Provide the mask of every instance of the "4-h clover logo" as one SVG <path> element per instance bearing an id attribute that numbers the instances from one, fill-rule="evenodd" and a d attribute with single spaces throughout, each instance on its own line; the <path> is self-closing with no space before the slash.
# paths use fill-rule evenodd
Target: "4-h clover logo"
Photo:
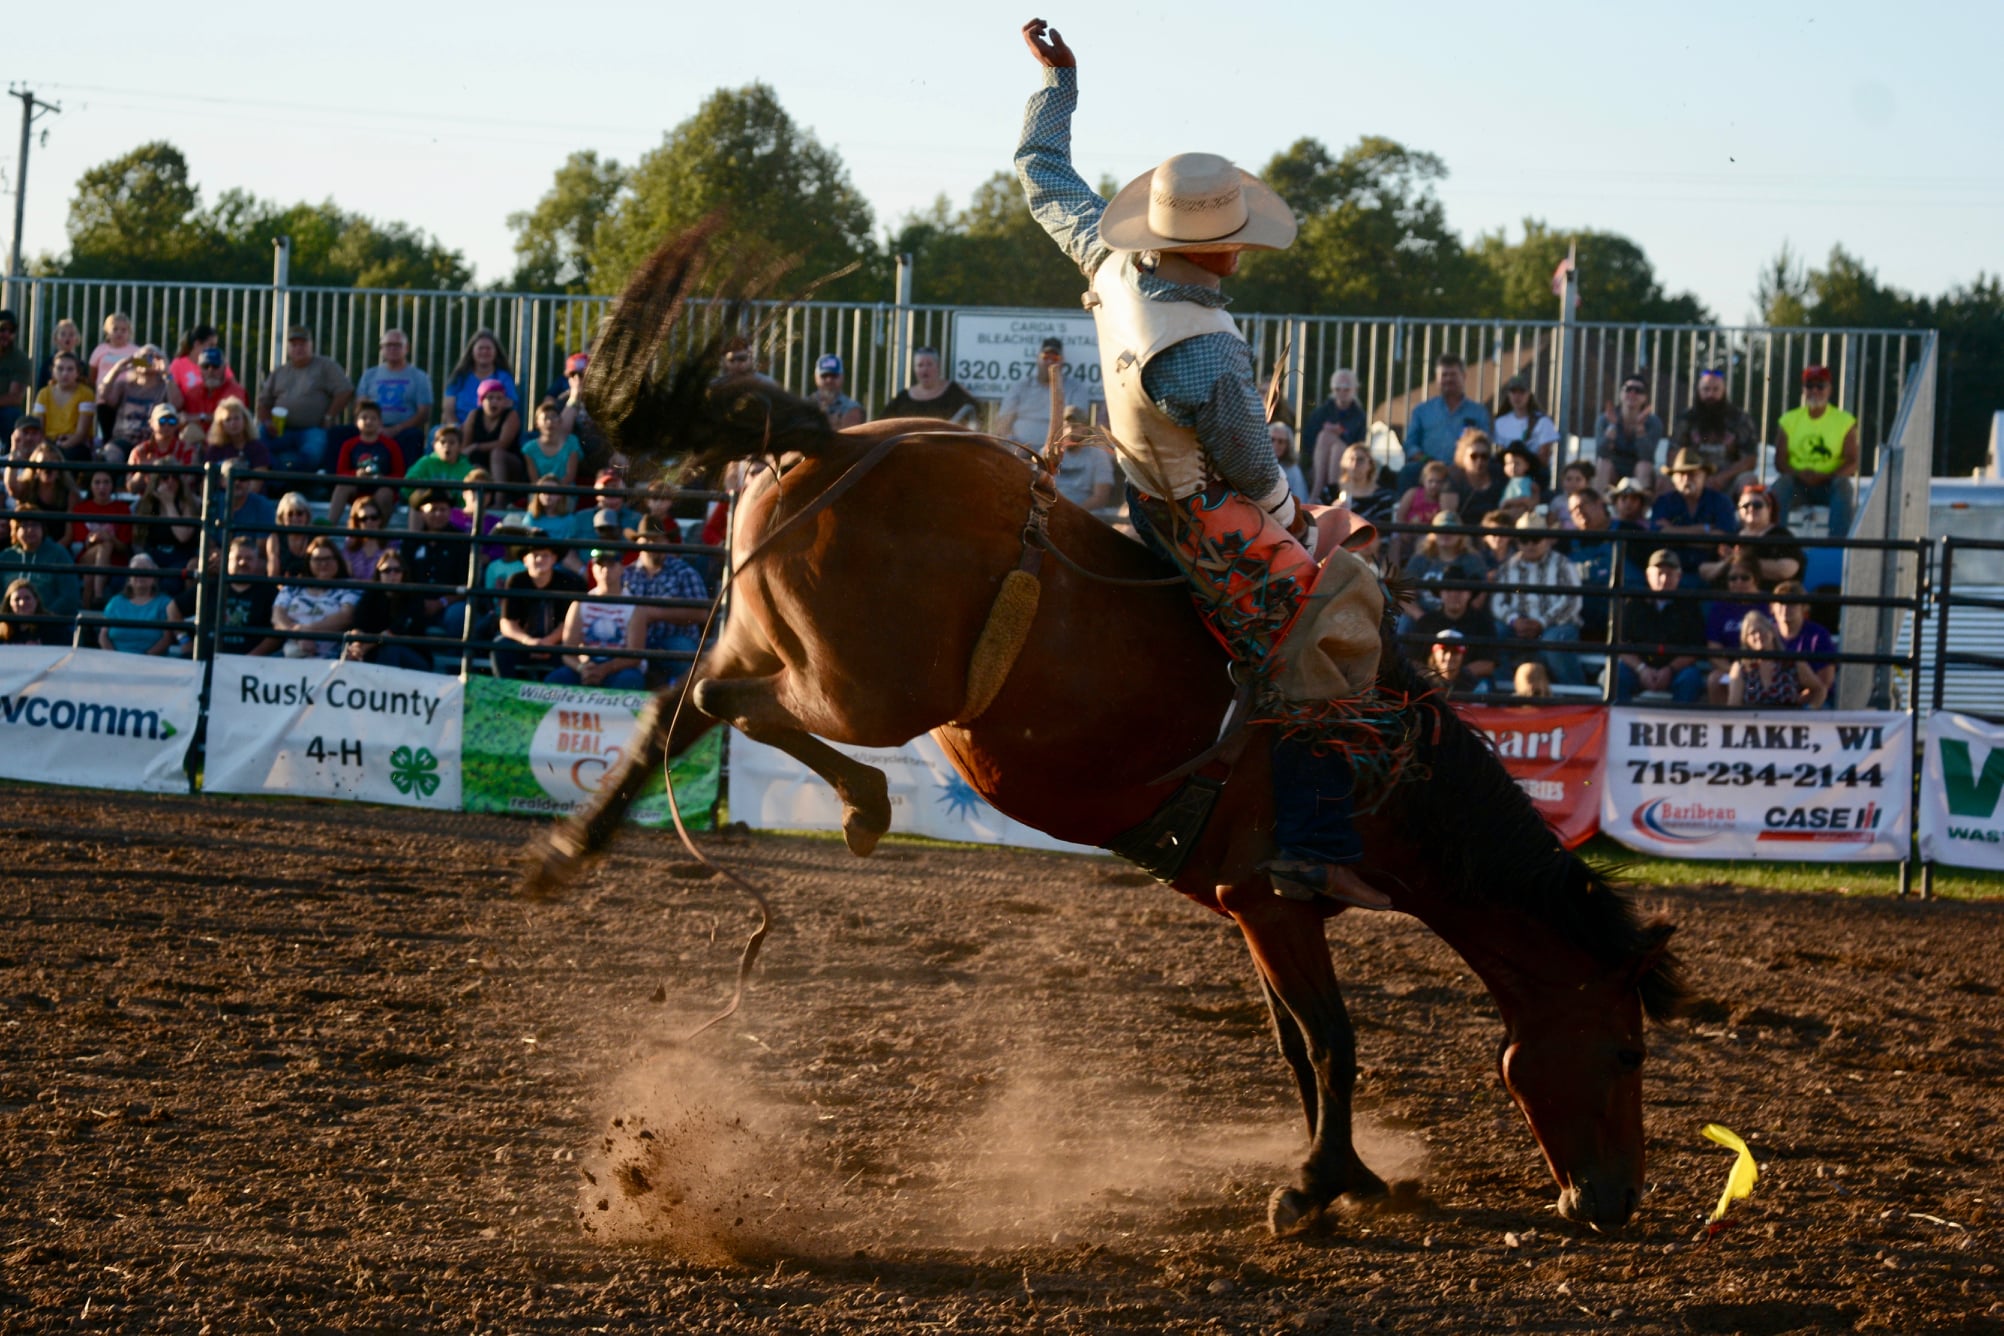
<path id="1" fill-rule="evenodd" d="M 396 748 L 391 757 L 391 781 L 400 793 L 408 796 L 414 793 L 421 799 L 430 797 L 439 789 L 438 760 L 428 748 L 420 747 L 415 750 L 408 746 Z"/>

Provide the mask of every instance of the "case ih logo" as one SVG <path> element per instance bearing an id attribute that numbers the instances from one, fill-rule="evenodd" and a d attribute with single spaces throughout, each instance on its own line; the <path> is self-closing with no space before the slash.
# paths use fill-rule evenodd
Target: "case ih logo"
<path id="1" fill-rule="evenodd" d="M 1720 833 L 1731 830 L 1737 823 L 1737 809 L 1709 806 L 1699 802 L 1682 802 L 1668 798 L 1656 798 L 1635 811 L 1633 819 L 1635 827 L 1646 836 L 1662 842 L 1693 844 L 1707 842 Z"/>
<path id="2" fill-rule="evenodd" d="M 1758 842 L 1827 842 L 1871 844 L 1875 839 L 1878 825 L 1885 812 L 1875 801 L 1856 807 L 1812 807 L 1802 808 L 1772 807 L 1764 815 L 1764 829 L 1757 837 Z"/>

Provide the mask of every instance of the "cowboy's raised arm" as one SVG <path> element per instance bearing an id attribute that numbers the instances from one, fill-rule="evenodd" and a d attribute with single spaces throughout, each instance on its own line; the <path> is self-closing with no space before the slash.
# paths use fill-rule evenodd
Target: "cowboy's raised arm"
<path id="1" fill-rule="evenodd" d="M 1099 221 L 1107 205 L 1076 172 L 1069 159 L 1070 121 L 1077 104 L 1076 59 L 1057 31 L 1035 18 L 1022 28 L 1025 41 L 1044 70 L 1044 85 L 1026 104 L 1023 134 L 1014 162 L 1033 216 L 1089 278 L 1111 252 L 1099 241 Z"/>

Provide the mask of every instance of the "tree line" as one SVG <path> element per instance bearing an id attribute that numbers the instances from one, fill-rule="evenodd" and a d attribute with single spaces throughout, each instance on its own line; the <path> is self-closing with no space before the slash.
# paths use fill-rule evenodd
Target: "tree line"
<path id="1" fill-rule="evenodd" d="M 1074 306 L 1082 280 L 1030 216 L 1012 171 L 998 169 L 960 208 L 944 197 L 882 229 L 838 155 L 790 117 L 768 85 L 719 90 L 631 166 L 585 150 L 571 155 L 533 206 L 509 216 L 518 264 L 502 288 L 539 292 L 614 293 L 659 239 L 720 210 L 727 219 L 726 244 L 755 264 L 790 257 L 802 283 L 835 274 L 815 294 L 833 300 L 883 300 L 899 254 L 914 256 L 918 301 L 954 305 Z M 1557 227 L 1527 216 L 1518 240 L 1499 230 L 1466 240 L 1451 227 L 1437 192 L 1448 171 L 1439 156 L 1368 135 L 1336 154 L 1315 138 L 1299 138 L 1259 169 L 1301 219 L 1301 236 L 1289 251 L 1249 255 L 1232 289 L 1240 311 L 1522 319 L 1548 318 L 1556 311 L 1549 278 L 1570 247 L 1579 247 L 1581 317 L 1616 322 L 1712 323 L 1717 317 L 1691 293 L 1668 290 L 1641 246 L 1618 233 Z M 291 280 L 304 285 L 464 290 L 473 279 L 463 255 L 422 230 L 343 211 L 332 201 L 284 206 L 232 188 L 205 205 L 178 148 L 157 140 L 83 173 L 70 209 L 68 254 L 39 261 L 38 272 L 101 278 L 260 282 L 270 277 L 272 237 L 292 236 Z M 1862 260 L 1837 247 L 1821 265 L 1810 265 L 1786 247 L 1756 276 L 1755 313 L 1765 324 L 1937 328 L 1944 334 L 1940 372 L 1946 470 L 1962 471 L 1982 461 L 1992 408 L 2004 405 L 2004 285 L 1987 274 L 1934 298 L 1888 288 Z"/>

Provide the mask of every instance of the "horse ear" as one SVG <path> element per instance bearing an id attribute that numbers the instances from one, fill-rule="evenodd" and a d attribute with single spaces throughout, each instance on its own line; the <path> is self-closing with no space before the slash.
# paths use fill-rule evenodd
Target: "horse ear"
<path id="1" fill-rule="evenodd" d="M 1676 925 L 1668 920 L 1659 918 L 1652 921 L 1643 928 L 1642 948 L 1630 966 L 1623 986 L 1630 989 L 1638 987 L 1661 967 L 1668 954 L 1670 940 L 1676 931 Z"/>

